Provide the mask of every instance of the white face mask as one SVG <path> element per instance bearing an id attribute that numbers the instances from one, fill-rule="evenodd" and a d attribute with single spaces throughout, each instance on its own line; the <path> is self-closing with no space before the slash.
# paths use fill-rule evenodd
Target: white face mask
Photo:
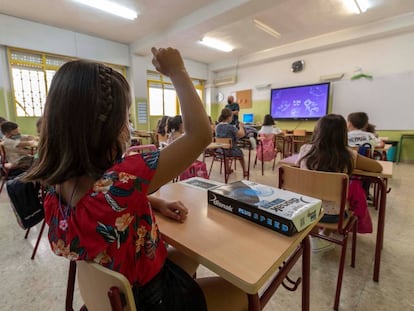
<path id="1" fill-rule="evenodd" d="M 16 134 L 18 135 L 14 135 L 10 137 L 11 139 L 16 140 L 21 139 L 21 134 Z"/>

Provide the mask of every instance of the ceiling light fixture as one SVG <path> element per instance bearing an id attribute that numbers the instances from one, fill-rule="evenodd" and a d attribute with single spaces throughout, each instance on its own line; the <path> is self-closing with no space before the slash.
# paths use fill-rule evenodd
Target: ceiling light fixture
<path id="1" fill-rule="evenodd" d="M 349 10 L 351 10 L 353 13 L 358 14 L 364 13 L 368 9 L 368 5 L 366 0 L 347 0 L 346 3 L 347 6 Z"/>
<path id="2" fill-rule="evenodd" d="M 204 37 L 203 39 L 199 41 L 202 44 L 211 48 L 212 48 L 225 52 L 231 52 L 233 49 L 234 48 L 230 45 L 222 41 L 209 37 Z"/>
<path id="3" fill-rule="evenodd" d="M 105 0 L 74 0 L 72 1 L 76 2 L 95 8 L 106 12 L 126 19 L 133 20 L 137 18 L 138 14 L 137 12 L 126 7 L 118 4 L 114 2 Z"/>
<path id="4" fill-rule="evenodd" d="M 272 36 L 276 38 L 280 38 L 281 34 L 274 29 L 260 21 L 256 19 L 253 19 L 253 23 L 256 27 Z"/>

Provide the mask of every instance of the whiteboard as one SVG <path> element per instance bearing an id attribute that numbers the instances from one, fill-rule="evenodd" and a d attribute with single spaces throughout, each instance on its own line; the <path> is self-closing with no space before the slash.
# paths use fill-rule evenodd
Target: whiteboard
<path id="1" fill-rule="evenodd" d="M 387 76 L 375 77 L 371 80 L 363 78 L 356 80 L 337 81 L 332 83 L 332 113 L 341 114 L 346 118 L 348 114 L 352 112 L 363 111 L 367 113 L 369 117 L 369 122 L 375 125 L 377 130 L 414 130 L 414 72 L 408 72 Z"/>

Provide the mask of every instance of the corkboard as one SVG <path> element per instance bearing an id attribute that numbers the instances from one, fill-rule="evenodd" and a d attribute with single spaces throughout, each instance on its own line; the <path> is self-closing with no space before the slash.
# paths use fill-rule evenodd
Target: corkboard
<path id="1" fill-rule="evenodd" d="M 237 91 L 236 94 L 237 101 L 239 104 L 240 108 L 252 108 L 252 90 L 251 89 L 247 90 Z"/>

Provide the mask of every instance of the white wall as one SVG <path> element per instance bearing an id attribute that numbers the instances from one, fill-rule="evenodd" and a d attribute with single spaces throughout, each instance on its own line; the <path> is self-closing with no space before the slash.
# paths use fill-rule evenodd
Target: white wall
<path id="1" fill-rule="evenodd" d="M 255 86 L 266 84 L 270 84 L 273 88 L 319 82 L 320 76 L 338 73 L 340 72 L 345 73 L 344 79 L 348 79 L 355 74 L 355 69 L 360 66 L 365 73 L 369 73 L 375 77 L 388 75 L 410 71 L 414 71 L 414 63 L 413 59 L 414 51 L 414 33 L 408 33 L 396 36 L 349 46 L 303 55 L 299 57 L 285 59 L 250 67 L 238 68 L 234 68 L 225 72 L 220 72 L 220 77 L 235 75 L 237 72 L 237 84 L 231 86 L 223 87 L 217 90 L 222 92 L 226 95 L 234 92 L 238 90 L 248 89 L 252 89 L 252 94 L 253 100 L 269 99 L 270 95 L 270 90 L 257 90 Z M 299 73 L 292 73 L 290 69 L 291 63 L 302 58 L 305 62 L 305 69 Z"/>
<path id="2" fill-rule="evenodd" d="M 8 66 L 6 54 L 6 46 L 28 49 L 43 52 L 62 55 L 127 66 L 129 79 L 134 96 L 138 98 L 147 98 L 146 81 L 146 70 L 155 70 L 151 62 L 151 57 L 140 57 L 130 53 L 129 46 L 127 45 L 83 34 L 22 19 L 0 14 L 0 87 L 8 91 L 10 90 L 8 72 Z M 202 79 L 207 79 L 208 75 L 207 65 L 190 60 L 185 60 L 186 67 L 191 77 Z"/>
<path id="3" fill-rule="evenodd" d="M 63 55 L 122 65 L 129 66 L 129 49 L 128 45 L 123 44 L 90 36 L 83 34 L 37 23 L 5 15 L 0 14 L 0 45 L 29 49 L 37 51 L 46 52 Z"/>

